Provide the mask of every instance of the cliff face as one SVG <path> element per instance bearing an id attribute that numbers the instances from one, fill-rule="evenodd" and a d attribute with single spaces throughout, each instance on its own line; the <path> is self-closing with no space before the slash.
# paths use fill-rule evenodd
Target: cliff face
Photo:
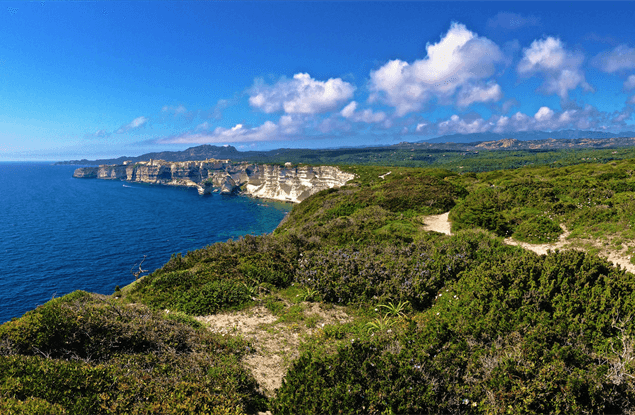
<path id="1" fill-rule="evenodd" d="M 306 167 L 281 167 L 277 165 L 233 164 L 226 160 L 214 160 L 179 162 L 167 162 L 160 160 L 151 161 L 120 165 L 101 165 L 97 168 L 87 167 L 76 169 L 73 176 L 79 178 L 117 179 L 134 182 L 193 187 L 197 188 L 199 194 L 207 194 L 216 191 L 227 194 L 239 191 L 250 196 L 291 202 L 300 202 L 318 191 L 343 185 L 348 181 L 354 178 L 353 174 L 343 172 L 336 167 L 328 166 Z"/>

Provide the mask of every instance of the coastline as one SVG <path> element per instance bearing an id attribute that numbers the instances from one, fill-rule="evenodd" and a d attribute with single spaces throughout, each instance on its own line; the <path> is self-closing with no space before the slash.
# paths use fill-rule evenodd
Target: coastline
<path id="1" fill-rule="evenodd" d="M 196 188 L 200 196 L 214 193 L 227 194 L 241 194 L 263 199 L 267 199 L 285 202 L 298 203 L 321 190 L 343 186 L 355 177 L 352 173 L 347 173 L 334 166 L 296 166 L 286 163 L 284 167 L 277 165 L 263 165 L 243 163 L 238 164 L 232 163 L 228 160 L 210 160 L 190 162 L 168 162 L 161 160 L 150 160 L 149 162 L 127 163 L 120 165 L 102 165 L 98 167 L 79 167 L 73 173 L 74 178 L 93 178 L 109 180 L 119 179 L 129 182 L 134 182 Z"/>

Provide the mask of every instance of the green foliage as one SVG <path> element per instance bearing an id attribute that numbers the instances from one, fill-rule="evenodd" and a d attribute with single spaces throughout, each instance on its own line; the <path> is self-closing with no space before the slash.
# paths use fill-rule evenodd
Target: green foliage
<path id="1" fill-rule="evenodd" d="M 125 291 L 124 297 L 127 301 L 144 303 L 155 309 L 174 309 L 197 315 L 217 312 L 226 309 L 233 309 L 249 302 L 254 293 L 251 287 L 268 287 L 287 287 L 293 277 L 293 263 L 298 254 L 298 245 L 285 241 L 293 236 L 274 238 L 271 234 L 258 237 L 246 236 L 236 241 L 215 244 L 194 252 L 189 252 L 186 256 L 176 255 L 162 268 L 136 282 L 130 289 Z"/>
<path id="2" fill-rule="evenodd" d="M 396 304 L 391 302 L 387 304 L 380 304 L 378 307 L 385 310 L 387 315 L 394 317 L 401 317 L 405 315 L 406 310 L 408 306 L 408 301 L 403 301 Z"/>
<path id="3" fill-rule="evenodd" d="M 376 318 L 370 322 L 366 323 L 367 328 L 369 333 L 377 331 L 381 332 L 386 331 L 392 326 L 396 323 L 396 321 L 388 318 L 388 315 L 384 315 Z"/>
<path id="4" fill-rule="evenodd" d="M 440 288 L 457 278 L 461 271 L 482 261 L 496 251 L 514 249 L 503 245 L 488 235 L 477 231 L 465 231 L 452 238 L 444 236 L 432 236 L 427 240 L 422 239 L 410 245 L 371 245 L 359 247 L 330 247 L 320 250 L 306 251 L 299 262 L 296 274 L 296 282 L 319 292 L 324 301 L 342 304 L 382 303 L 407 301 L 417 310 L 421 310 L 431 305 L 434 297 Z"/>
<path id="5" fill-rule="evenodd" d="M 152 311 L 145 306 L 122 305 L 104 297 L 83 292 L 77 292 L 53 300 L 21 317 L 0 326 L 0 407 L 3 413 L 36 414 L 43 413 L 65 413 L 144 414 L 160 412 L 165 414 L 200 413 L 242 414 L 246 411 L 264 407 L 263 397 L 256 391 L 256 383 L 240 364 L 239 360 L 248 350 L 246 343 L 194 329 L 194 320 L 186 315 Z"/>
<path id="6" fill-rule="evenodd" d="M 39 398 L 28 397 L 24 401 L 12 398 L 10 398 L 3 400 L 0 399 L 0 413 L 8 415 L 19 415 L 23 414 L 38 415 L 64 415 L 68 413 L 61 405 L 49 403 L 45 400 Z"/>
<path id="7" fill-rule="evenodd" d="M 635 405 L 635 389 L 631 379 L 635 371 L 631 319 L 635 311 L 635 301 L 630 294 L 635 287 L 635 276 L 617 270 L 599 258 L 571 251 L 540 257 L 528 252 L 495 251 L 484 263 L 466 268 L 456 280 L 450 283 L 436 296 L 434 305 L 404 326 L 390 325 L 396 336 L 353 339 L 340 347 L 335 354 L 304 353 L 290 370 L 273 403 L 276 413 L 347 413 L 351 414 L 412 413 L 618 413 Z M 370 332 L 379 333 L 375 326 L 388 327 L 385 317 L 367 325 Z"/>
<path id="8" fill-rule="evenodd" d="M 562 229 L 549 218 L 542 216 L 534 216 L 524 221 L 518 226 L 516 227 L 512 236 L 516 239 L 521 241 L 533 243 L 548 243 L 557 241 L 560 234 L 562 234 Z"/>
<path id="9" fill-rule="evenodd" d="M 486 188 L 474 192 L 470 194 L 454 209 L 450 213 L 449 219 L 452 223 L 452 231 L 455 232 L 464 229 L 468 229 L 477 227 L 492 231 L 501 236 L 507 236 L 511 233 L 509 225 L 501 212 L 504 206 L 500 196 L 500 191 L 490 188 Z"/>
<path id="10" fill-rule="evenodd" d="M 236 308 L 251 301 L 250 293 L 247 287 L 239 282 L 228 280 L 218 280 L 206 284 L 201 287 L 197 287 L 183 294 L 176 305 L 179 310 L 191 315 L 204 315 L 213 314 L 221 310 Z"/>
<path id="11" fill-rule="evenodd" d="M 265 308 L 267 308 L 272 314 L 277 315 L 282 311 L 285 307 L 284 303 L 279 299 L 273 296 L 270 296 L 266 298 L 265 304 Z"/>

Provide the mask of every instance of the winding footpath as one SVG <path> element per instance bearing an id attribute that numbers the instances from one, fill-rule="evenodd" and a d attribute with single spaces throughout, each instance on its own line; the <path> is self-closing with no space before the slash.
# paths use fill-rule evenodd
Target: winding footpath
<path id="1" fill-rule="evenodd" d="M 566 240 L 571 233 L 564 228 L 565 231 L 559 238 L 558 242 L 550 244 L 534 244 L 517 241 L 511 238 L 504 239 L 504 243 L 511 245 L 515 245 L 532 251 L 540 255 L 547 254 L 548 250 L 577 249 L 582 250 L 581 248 L 573 246 Z M 448 219 L 449 212 L 439 215 L 432 215 L 423 217 L 425 231 L 433 231 L 449 235 L 451 235 L 451 224 Z M 635 274 L 635 265 L 631 264 L 629 260 L 617 252 L 610 251 L 606 251 L 599 255 L 615 265 L 619 265 L 627 271 Z"/>

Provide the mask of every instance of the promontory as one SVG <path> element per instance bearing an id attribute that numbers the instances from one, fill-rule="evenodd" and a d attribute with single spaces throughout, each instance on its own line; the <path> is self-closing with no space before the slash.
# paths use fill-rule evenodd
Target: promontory
<path id="1" fill-rule="evenodd" d="M 240 193 L 255 197 L 298 203 L 321 190 L 342 186 L 348 181 L 354 178 L 353 174 L 345 172 L 334 166 L 295 166 L 288 162 L 284 166 L 263 164 L 233 163 L 229 160 L 208 159 L 201 161 L 171 162 L 160 160 L 152 160 L 133 163 L 125 162 L 120 165 L 101 165 L 97 167 L 83 167 L 75 170 L 73 177 L 80 178 L 118 179 L 133 182 L 192 187 L 196 188 L 201 195 L 217 192 L 224 194 Z"/>

